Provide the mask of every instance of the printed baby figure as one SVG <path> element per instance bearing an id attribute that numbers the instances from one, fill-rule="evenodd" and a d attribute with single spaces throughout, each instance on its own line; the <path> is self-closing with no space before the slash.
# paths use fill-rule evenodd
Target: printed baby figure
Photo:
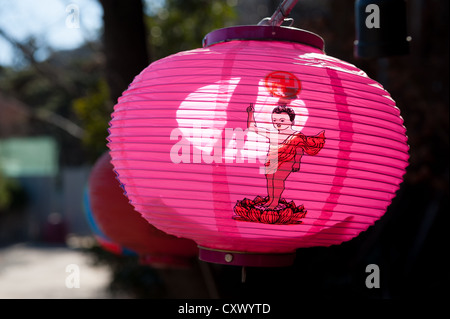
<path id="1" fill-rule="evenodd" d="M 268 200 L 257 208 L 267 210 L 277 210 L 282 209 L 280 202 L 281 196 L 285 188 L 285 182 L 288 176 L 293 172 L 298 172 L 300 169 L 300 162 L 303 155 L 315 155 L 323 148 L 325 141 L 324 130 L 315 136 L 306 136 L 302 133 L 293 129 L 295 114 L 294 110 L 286 105 L 279 105 L 273 109 L 271 117 L 272 123 L 275 130 L 270 130 L 263 128 L 257 126 L 254 115 L 254 108 L 251 103 L 247 110 L 248 115 L 247 122 L 248 129 L 269 139 L 269 148 L 265 165 L 265 173 L 267 184 Z"/>

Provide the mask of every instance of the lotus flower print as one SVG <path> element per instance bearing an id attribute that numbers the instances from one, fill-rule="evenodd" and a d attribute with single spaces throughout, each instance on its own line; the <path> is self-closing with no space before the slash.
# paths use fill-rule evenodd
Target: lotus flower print
<path id="1" fill-rule="evenodd" d="M 268 201 L 268 197 L 264 198 L 258 195 L 255 199 L 251 200 L 246 198 L 237 202 L 234 208 L 235 216 L 233 216 L 234 220 L 253 222 L 258 222 L 268 224 L 279 224 L 277 225 L 285 224 L 298 224 L 302 223 L 301 219 L 304 218 L 307 212 L 303 205 L 298 206 L 292 201 L 288 203 L 285 199 L 281 199 L 279 205 L 273 209 L 268 209 L 263 205 Z"/>

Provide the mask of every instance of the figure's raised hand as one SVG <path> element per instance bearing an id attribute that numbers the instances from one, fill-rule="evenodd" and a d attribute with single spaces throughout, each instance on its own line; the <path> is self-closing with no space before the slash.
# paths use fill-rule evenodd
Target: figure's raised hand
<path id="1" fill-rule="evenodd" d="M 253 113 L 254 112 L 254 108 L 253 103 L 249 103 L 251 104 L 247 107 L 247 112 L 249 113 Z"/>

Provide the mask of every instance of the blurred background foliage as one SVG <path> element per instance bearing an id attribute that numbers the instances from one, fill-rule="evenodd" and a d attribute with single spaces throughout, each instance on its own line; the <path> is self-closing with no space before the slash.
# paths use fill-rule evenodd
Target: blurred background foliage
<path id="1" fill-rule="evenodd" d="M 148 39 L 153 60 L 157 60 L 165 57 L 171 54 L 200 47 L 204 36 L 211 31 L 217 29 L 232 25 L 236 22 L 237 14 L 234 7 L 229 4 L 236 4 L 236 2 L 225 1 L 221 0 L 167 0 L 164 6 L 155 12 L 146 17 L 146 23 L 148 27 Z"/>
<path id="2" fill-rule="evenodd" d="M 14 212 L 18 209 L 22 207 L 26 204 L 26 194 L 18 182 L 15 180 L 4 176 L 0 170 L 0 215 L 5 214 L 9 212 Z"/>
<path id="3" fill-rule="evenodd" d="M 111 114 L 111 104 L 109 89 L 108 85 L 104 79 L 100 78 L 95 86 L 90 89 L 85 96 L 73 100 L 72 105 L 74 112 L 79 119 L 85 131 L 82 138 L 83 145 L 88 149 L 91 158 L 96 159 L 105 151 L 105 143 L 108 132 L 108 124 Z"/>

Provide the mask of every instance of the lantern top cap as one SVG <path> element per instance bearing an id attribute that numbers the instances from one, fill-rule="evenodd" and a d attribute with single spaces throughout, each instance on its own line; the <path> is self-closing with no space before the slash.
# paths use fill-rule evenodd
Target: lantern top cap
<path id="1" fill-rule="evenodd" d="M 214 30 L 206 35 L 203 40 L 203 48 L 207 47 L 217 43 L 226 42 L 234 40 L 259 40 L 266 41 L 270 40 L 275 41 L 283 41 L 300 43 L 314 47 L 324 51 L 324 40 L 317 34 L 304 30 L 291 27 L 265 26 L 261 25 L 250 25 L 246 26 L 236 26 Z"/>

